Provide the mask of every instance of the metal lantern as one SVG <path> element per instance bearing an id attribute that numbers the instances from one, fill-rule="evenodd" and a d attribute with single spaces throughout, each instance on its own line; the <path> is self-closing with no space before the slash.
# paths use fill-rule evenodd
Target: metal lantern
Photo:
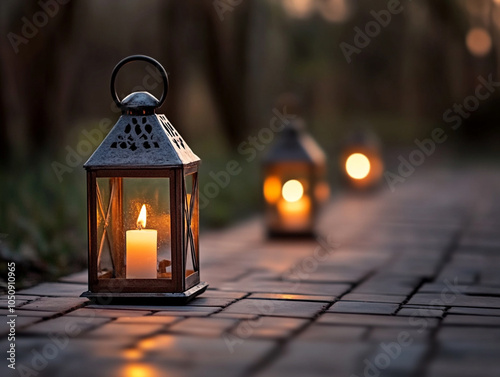
<path id="1" fill-rule="evenodd" d="M 203 292 L 208 285 L 200 281 L 199 258 L 199 193 L 198 172 L 200 161 L 169 121 L 165 115 L 154 112 L 164 102 L 168 89 L 168 79 L 164 68 L 155 60 L 147 56 L 135 55 L 124 59 L 114 68 L 111 79 L 111 95 L 123 114 L 84 166 L 87 172 L 88 227 L 89 257 L 89 291 L 81 295 L 98 302 L 102 300 L 116 302 L 142 301 L 168 303 L 184 303 Z M 116 93 L 114 82 L 119 69 L 129 62 L 139 60 L 146 61 L 158 69 L 163 79 L 164 91 L 159 100 L 147 92 L 135 92 L 120 100 Z"/>
<path id="2" fill-rule="evenodd" d="M 380 183 L 383 172 L 383 160 L 382 160 L 380 143 L 375 134 L 367 130 L 356 130 L 345 139 L 341 148 L 340 165 L 340 169 L 342 173 L 343 181 L 349 186 L 356 189 L 368 189 L 376 187 Z"/>
<path id="3" fill-rule="evenodd" d="M 315 224 L 320 203 L 329 197 L 329 188 L 326 182 L 326 158 L 322 150 L 312 137 L 305 132 L 304 123 L 299 117 L 290 122 L 280 134 L 263 160 L 264 179 L 263 190 L 266 209 L 265 217 L 268 236 L 313 236 Z"/>

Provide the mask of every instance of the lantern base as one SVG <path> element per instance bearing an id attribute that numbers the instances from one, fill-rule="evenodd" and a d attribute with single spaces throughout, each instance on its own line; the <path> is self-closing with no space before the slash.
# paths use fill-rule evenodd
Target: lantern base
<path id="1" fill-rule="evenodd" d="M 109 293 L 96 293 L 88 291 L 82 293 L 80 297 L 85 297 L 92 301 L 94 304 L 103 305 L 118 305 L 122 304 L 137 305 L 183 305 L 187 303 L 197 296 L 203 293 L 207 289 L 208 285 L 206 282 L 200 282 L 199 284 L 181 293 Z"/>

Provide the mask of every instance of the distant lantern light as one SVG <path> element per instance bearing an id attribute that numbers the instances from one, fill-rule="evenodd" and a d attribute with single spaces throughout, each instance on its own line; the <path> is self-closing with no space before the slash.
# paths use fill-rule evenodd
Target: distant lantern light
<path id="1" fill-rule="evenodd" d="M 492 46 L 492 42 L 491 37 L 488 31 L 481 27 L 477 27 L 469 30 L 466 37 L 466 45 L 471 54 L 478 57 L 482 57 L 488 54 L 491 50 Z"/>
<path id="2" fill-rule="evenodd" d="M 349 186 L 356 189 L 368 189 L 377 186 L 381 180 L 383 172 L 383 163 L 380 148 L 380 143 L 377 137 L 371 132 L 367 130 L 357 130 L 349 135 L 344 141 L 341 147 L 340 165 L 343 181 Z"/>
<path id="3" fill-rule="evenodd" d="M 272 237 L 293 236 L 312 236 L 320 206 L 329 197 L 329 187 L 326 181 L 326 157 L 317 143 L 304 131 L 303 120 L 298 118 L 290 121 L 283 131 L 278 134 L 276 140 L 263 160 L 264 179 L 263 191 L 266 208 L 266 226 L 268 235 Z"/>
<path id="4" fill-rule="evenodd" d="M 355 179 L 363 179 L 369 174 L 371 165 L 369 160 L 364 154 L 360 153 L 352 153 L 347 159 L 345 167 L 348 175 Z"/>

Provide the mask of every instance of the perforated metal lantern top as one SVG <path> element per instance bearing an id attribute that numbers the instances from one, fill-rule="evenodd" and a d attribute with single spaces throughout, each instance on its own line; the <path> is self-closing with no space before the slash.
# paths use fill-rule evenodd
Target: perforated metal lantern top
<path id="1" fill-rule="evenodd" d="M 291 121 L 282 132 L 279 133 L 277 139 L 263 159 L 263 164 L 269 164 L 286 161 L 293 162 L 303 162 L 320 165 L 325 164 L 326 158 L 324 152 L 314 139 L 309 134 L 304 131 L 304 122 L 300 118 Z"/>
<path id="2" fill-rule="evenodd" d="M 116 168 L 131 167 L 138 168 L 145 167 L 152 168 L 179 167 L 193 163 L 200 162 L 200 158 L 194 153 L 170 122 L 165 115 L 155 113 L 156 109 L 164 102 L 168 88 L 168 80 L 166 74 L 159 63 L 157 64 L 161 68 L 164 85 L 164 92 L 160 100 L 147 92 L 135 92 L 120 101 L 117 97 L 114 87 L 114 74 L 111 83 L 111 91 L 113 98 L 122 111 L 122 115 L 109 133 L 84 165 L 87 170 L 102 168 Z M 139 56 L 133 56 L 126 60 L 122 61 L 120 66 L 115 67 L 115 72 L 123 65 L 132 60 L 141 60 Z M 152 60 L 148 57 L 148 63 Z"/>

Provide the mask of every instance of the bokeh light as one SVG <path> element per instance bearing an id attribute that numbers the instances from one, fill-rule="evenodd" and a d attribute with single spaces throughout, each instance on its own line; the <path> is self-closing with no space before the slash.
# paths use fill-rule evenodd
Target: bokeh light
<path id="1" fill-rule="evenodd" d="M 275 203 L 279 200 L 281 193 L 281 182 L 279 178 L 275 176 L 270 176 L 265 179 L 263 188 L 265 200 L 269 203 Z"/>
<path id="2" fill-rule="evenodd" d="M 366 177 L 369 173 L 371 167 L 369 159 L 364 155 L 360 153 L 354 153 L 347 158 L 345 166 L 347 172 L 349 176 L 355 179 L 362 179 Z"/>
<path id="3" fill-rule="evenodd" d="M 297 180 L 288 180 L 283 186 L 282 191 L 282 195 L 284 199 L 288 202 L 295 202 L 301 199 L 303 195 L 304 190 L 302 184 Z"/>
<path id="4" fill-rule="evenodd" d="M 471 54 L 475 56 L 481 57 L 487 55 L 490 51 L 492 47 L 492 42 L 491 37 L 489 33 L 486 29 L 480 27 L 476 27 L 469 30 L 466 37 L 466 43 L 467 47 Z"/>

